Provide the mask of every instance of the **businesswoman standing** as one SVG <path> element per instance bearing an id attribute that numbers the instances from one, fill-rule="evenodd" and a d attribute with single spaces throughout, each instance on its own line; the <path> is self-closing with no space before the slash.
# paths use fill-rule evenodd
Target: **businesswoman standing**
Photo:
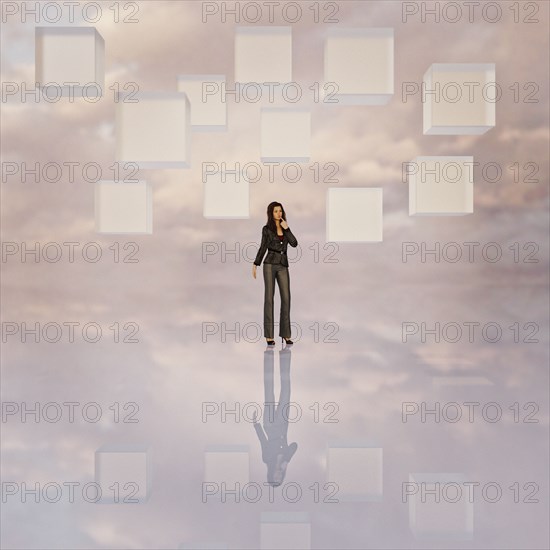
<path id="1" fill-rule="evenodd" d="M 286 221 L 286 215 L 282 204 L 278 202 L 271 202 L 267 208 L 267 223 L 262 229 L 261 245 L 256 256 L 252 270 L 253 277 L 256 278 L 256 267 L 260 265 L 267 249 L 268 253 L 263 263 L 264 289 L 264 335 L 269 346 L 275 346 L 274 333 L 274 301 L 275 281 L 278 283 L 281 300 L 279 335 L 289 344 L 294 344 L 291 339 L 290 310 L 290 285 L 287 252 L 288 243 L 293 247 L 298 246 L 298 241 L 291 231 Z"/>

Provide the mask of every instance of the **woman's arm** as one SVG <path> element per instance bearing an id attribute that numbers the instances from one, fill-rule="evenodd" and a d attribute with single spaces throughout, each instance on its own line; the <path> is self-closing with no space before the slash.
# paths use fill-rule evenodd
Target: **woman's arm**
<path id="1" fill-rule="evenodd" d="M 288 226 L 285 230 L 283 227 L 283 232 L 286 236 L 290 245 L 293 247 L 297 247 L 298 243 L 297 239 L 296 238 L 291 231 L 289 227 Z"/>
<path id="2" fill-rule="evenodd" d="M 254 263 L 257 266 L 259 266 L 264 256 L 268 246 L 268 241 L 267 228 L 264 226 L 262 230 L 262 235 L 260 247 L 255 258 Z"/>

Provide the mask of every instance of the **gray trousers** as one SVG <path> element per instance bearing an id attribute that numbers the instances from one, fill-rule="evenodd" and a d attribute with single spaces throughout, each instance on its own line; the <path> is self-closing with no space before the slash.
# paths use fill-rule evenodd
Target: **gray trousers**
<path id="1" fill-rule="evenodd" d="M 264 336 L 270 339 L 274 339 L 274 303 L 275 281 L 277 281 L 281 300 L 279 332 L 279 336 L 287 338 L 291 338 L 290 312 L 290 305 L 291 299 L 290 290 L 289 269 L 281 264 L 269 264 L 263 263 L 263 268 L 265 295 L 264 293 Z"/>

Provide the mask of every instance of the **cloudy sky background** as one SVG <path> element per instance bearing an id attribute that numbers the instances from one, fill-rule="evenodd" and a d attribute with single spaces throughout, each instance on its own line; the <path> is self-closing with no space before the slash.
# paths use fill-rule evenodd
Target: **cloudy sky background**
<path id="1" fill-rule="evenodd" d="M 2 546 L 8 548 L 176 548 L 183 543 L 225 542 L 229 548 L 259 548 L 261 512 L 302 511 L 310 513 L 311 548 L 548 548 L 548 535 L 548 3 L 538 2 L 538 24 L 514 23 L 509 2 L 500 2 L 504 14 L 500 22 L 421 23 L 418 16 L 402 23 L 400 2 L 338 2 L 340 27 L 393 27 L 395 35 L 395 97 L 384 107 L 347 107 L 307 104 L 312 109 L 312 162 L 337 162 L 339 186 L 384 188 L 384 242 L 372 244 L 338 244 L 335 263 L 316 262 L 311 248 L 318 246 L 323 260 L 334 249 L 325 247 L 326 183 L 314 183 L 309 169 L 301 182 L 263 181 L 250 186 L 250 220 L 206 220 L 202 214 L 201 162 L 259 162 L 260 105 L 229 102 L 227 133 L 193 133 L 191 167 L 187 170 L 143 170 L 139 175 L 153 185 L 153 234 L 125 239 L 94 233 L 94 185 L 83 180 L 21 184 L 15 177 L 1 185 L 2 242 L 99 242 L 106 258 L 93 265 L 78 255 L 74 263 L 21 262 L 16 256 L 2 262 L 2 322 L 98 322 L 107 336 L 99 343 L 22 343 L 12 336 L 2 347 L 2 400 L 17 402 L 99 402 L 107 419 L 111 403 L 138 402 L 138 424 L 22 422 L 12 419 L 2 424 L 2 481 L 34 482 L 94 481 L 94 451 L 106 444 L 149 446 L 152 466 L 152 492 L 148 502 L 138 505 L 118 505 L 24 503 L 12 496 L 2 507 Z M 314 403 L 338 403 L 338 424 L 314 423 L 310 416 L 289 427 L 288 441 L 299 443 L 285 479 L 306 487 L 327 481 L 326 446 L 329 441 L 369 441 L 384 449 L 384 490 L 382 502 L 326 504 L 311 502 L 310 495 L 299 503 L 202 504 L 200 494 L 206 445 L 249 445 L 250 479 L 263 483 L 266 474 L 256 433 L 249 422 L 200 421 L 202 402 L 262 402 L 264 343 L 216 335 L 203 342 L 203 323 L 262 327 L 263 277 L 251 278 L 251 260 L 217 255 L 202 261 L 203 242 L 231 248 L 259 242 L 268 202 L 281 201 L 303 256 L 291 264 L 292 320 L 297 342 L 291 353 L 292 399 L 306 411 Z M 201 22 L 201 2 L 139 2 L 138 24 L 113 24 L 105 2 L 105 17 L 95 25 L 105 40 L 105 84 L 137 82 L 142 90 L 175 91 L 177 74 L 224 74 L 233 82 L 235 23 Z M 97 102 L 22 103 L 17 97 L 1 103 L 2 162 L 98 162 L 106 171 L 115 161 L 114 103 L 110 95 Z M 420 82 L 431 63 L 493 63 L 505 97 L 496 106 L 496 127 L 481 136 L 422 136 L 422 105 L 417 95 L 404 104 L 399 96 L 402 82 Z M 539 484 L 539 504 L 515 503 L 507 488 L 500 503 L 475 502 L 474 540 L 459 542 L 444 534 L 435 540 L 417 538 L 409 528 L 409 507 L 401 502 L 401 485 L 411 473 L 461 472 L 471 481 Z M 479 163 L 538 163 L 537 183 L 513 183 L 508 169 L 503 182 L 484 182 L 479 169 L 474 172 L 474 214 L 461 217 L 412 218 L 408 213 L 408 188 L 401 178 L 401 164 L 420 155 L 472 155 Z M 497 401 L 506 413 L 501 423 L 401 423 L 402 402 Z M 498 322 L 504 331 L 501 342 L 420 343 L 400 341 L 403 322 Z M 401 262 L 401 242 L 499 242 L 505 254 L 500 262 L 421 263 L 417 258 Z M 23 24 L 12 17 L 2 27 L 2 81 L 34 86 L 34 20 Z M 293 25 L 293 79 L 306 87 L 323 79 L 323 42 L 329 25 L 304 20 Z M 113 322 L 139 324 L 139 344 L 115 344 L 107 339 Z M 138 263 L 114 263 L 108 247 L 128 241 L 139 243 Z M 514 423 L 508 407 L 514 403 L 538 403 L 537 424 Z M 514 263 L 509 245 L 537 242 L 539 263 Z M 537 322 L 539 343 L 514 343 L 509 325 Z M 490 385 L 441 389 L 437 377 L 462 375 L 488 380 Z M 514 103 L 510 85 L 537 82 L 537 103 Z M 316 342 L 311 328 L 316 322 L 325 338 L 336 323 L 336 343 Z M 278 389 L 279 343 L 275 352 L 275 382 Z"/>

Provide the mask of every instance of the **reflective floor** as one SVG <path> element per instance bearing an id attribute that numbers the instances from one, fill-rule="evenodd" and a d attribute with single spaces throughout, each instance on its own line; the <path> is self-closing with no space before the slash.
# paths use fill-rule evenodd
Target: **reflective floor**
<path id="1" fill-rule="evenodd" d="M 11 390 L 3 405 L 3 518 L 15 547 L 105 548 L 545 548 L 548 507 L 548 408 L 547 329 L 521 329 L 521 339 L 539 339 L 539 343 L 514 342 L 513 319 L 520 304 L 536 319 L 545 309 L 539 294 L 518 290 L 511 299 L 507 288 L 489 287 L 475 303 L 466 304 L 471 291 L 457 289 L 446 305 L 456 321 L 437 337 L 400 321 L 432 323 L 446 285 L 429 288 L 396 287 L 365 293 L 351 309 L 330 296 L 325 302 L 328 322 L 349 310 L 349 317 L 317 334 L 310 312 L 299 310 L 301 299 L 297 292 L 293 329 L 294 344 L 268 349 L 262 337 L 213 330 L 211 326 L 171 326 L 172 314 L 153 314 L 138 323 L 140 343 L 19 343 L 12 337 L 3 354 L 3 384 Z M 503 329 L 500 342 L 484 341 L 481 329 L 492 319 L 484 334 L 489 339 L 496 338 L 496 318 Z M 468 327 L 479 328 L 472 343 L 468 341 Z M 458 325 L 464 330 L 461 342 L 444 341 L 456 339 Z M 423 314 L 414 305 L 422 296 Z M 393 311 L 395 322 L 384 313 Z"/>
<path id="2" fill-rule="evenodd" d="M 549 403 L 548 2 L 419 2 L 367 1 L 303 2 L 140 1 L 104 2 L 101 20 L 69 19 L 66 5 L 60 21 L 21 20 L 20 2 L 1 2 L 2 96 L 1 269 L 1 548 L 18 549 L 356 550 L 363 549 L 549 549 Z M 280 290 L 275 287 L 274 349 L 264 343 L 264 268 L 251 273 L 270 202 L 280 200 L 299 247 L 288 249 L 293 346 L 282 345 L 279 333 Z M 476 162 L 473 181 L 444 182 L 459 215 L 446 215 L 433 206 L 424 217 L 404 166 L 431 155 Z M 436 64 L 476 64 L 459 107 L 439 104 L 421 93 Z M 34 89 L 40 73 L 104 79 L 105 95 L 95 102 L 83 97 L 48 101 Z M 238 82 L 249 84 L 250 97 L 229 93 L 212 121 L 210 111 L 194 99 L 195 112 L 179 87 L 207 78 L 232 90 Z M 224 163 L 228 172 L 247 166 L 259 180 L 227 189 L 203 177 L 213 165 L 221 179 Z M 342 94 L 355 104 L 327 102 L 340 70 L 348 84 L 362 86 L 362 93 Z M 355 198 L 374 194 L 373 203 L 348 201 L 332 219 L 330 198 L 343 198 L 337 189 L 364 188 Z M 466 105 L 469 91 L 479 91 L 493 73 L 503 96 Z M 237 46 L 254 35 L 271 37 L 276 63 L 269 63 L 262 48 Z M 137 112 L 112 92 L 140 90 L 150 104 Z M 252 99 L 265 72 L 276 85 L 276 101 Z M 48 33 L 38 27 L 91 27 L 63 33 L 47 56 Z M 346 45 L 326 66 L 328 35 L 340 37 Z M 279 94 L 290 76 L 304 94 L 298 102 Z M 251 21 L 255 9 L 270 4 L 277 12 L 273 21 Z M 384 42 L 356 47 L 355 38 L 372 29 Z M 72 47 L 79 38 L 92 42 L 84 64 Z M 298 110 L 292 126 L 279 125 L 280 107 Z M 115 193 L 130 177 L 139 181 L 137 196 Z M 221 11 L 236 4 L 244 10 L 240 22 Z M 470 72 L 455 66 L 445 78 L 470 78 Z M 191 115 L 200 110 L 210 124 L 192 124 Z M 51 18 L 60 2 L 46 2 Z M 257 33 L 239 27 L 275 27 Z M 303 17 L 290 23 L 298 3 Z M 381 238 L 364 239 L 366 229 Z M 441 8 L 441 18 L 425 13 Z"/>

